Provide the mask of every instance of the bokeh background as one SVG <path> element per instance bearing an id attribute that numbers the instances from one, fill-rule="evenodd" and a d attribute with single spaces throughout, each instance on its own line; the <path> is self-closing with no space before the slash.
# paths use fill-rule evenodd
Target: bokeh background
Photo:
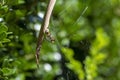
<path id="1" fill-rule="evenodd" d="M 40 57 L 39 64 L 40 68 L 38 70 L 36 63 L 35 57 L 35 53 L 37 42 L 38 35 L 46 8 L 49 0 L 0 0 L 0 80 L 120 80 L 120 0 L 57 0 L 52 15 L 49 27 L 50 31 L 52 35 L 55 39 L 55 43 L 50 42 L 49 38 L 45 37 L 42 46 L 40 53 Z"/>

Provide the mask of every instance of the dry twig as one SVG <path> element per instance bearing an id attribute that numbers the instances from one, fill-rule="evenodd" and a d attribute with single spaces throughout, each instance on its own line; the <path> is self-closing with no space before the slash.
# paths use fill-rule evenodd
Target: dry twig
<path id="1" fill-rule="evenodd" d="M 40 49 L 42 45 L 42 43 L 44 36 L 45 33 L 48 28 L 51 15 L 52 12 L 55 4 L 56 0 L 50 0 L 48 5 L 47 8 L 46 12 L 44 16 L 43 22 L 41 27 L 38 39 L 36 50 L 36 54 L 35 55 L 36 57 L 37 67 L 39 67 L 39 55 Z"/>

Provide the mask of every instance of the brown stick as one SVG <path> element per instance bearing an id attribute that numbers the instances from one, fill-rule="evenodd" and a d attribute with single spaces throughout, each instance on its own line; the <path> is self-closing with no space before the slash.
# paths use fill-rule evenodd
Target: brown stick
<path id="1" fill-rule="evenodd" d="M 55 4 L 56 0 L 50 0 L 48 5 L 47 8 L 46 12 L 44 16 L 43 23 L 41 27 L 38 39 L 36 50 L 36 54 L 35 55 L 36 57 L 37 67 L 39 67 L 39 54 L 42 44 L 42 42 L 44 38 L 44 34 L 46 29 L 48 28 L 51 15 L 52 12 Z"/>

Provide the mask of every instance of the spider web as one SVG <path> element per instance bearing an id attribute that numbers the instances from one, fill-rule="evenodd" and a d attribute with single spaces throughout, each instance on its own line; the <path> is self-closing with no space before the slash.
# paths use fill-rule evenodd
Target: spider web
<path id="1" fill-rule="evenodd" d="M 59 48 L 62 47 L 62 46 L 59 41 L 57 37 L 57 34 L 58 30 L 56 26 L 55 27 L 55 23 L 52 22 L 54 22 L 52 17 L 51 19 L 51 23 L 52 27 L 51 25 L 50 30 L 52 31 L 52 35 L 53 35 L 55 39 L 55 44 L 56 42 Z M 79 22 L 81 19 L 83 15 L 84 15 L 88 8 L 88 6 L 85 6 L 83 10 L 78 17 L 75 22 L 74 21 L 72 26 L 76 25 L 78 22 L 79 24 Z M 72 36 L 74 36 L 71 34 L 75 34 L 78 29 L 77 30 L 70 33 L 69 35 Z M 64 14 L 64 11 L 66 10 L 64 10 L 60 12 L 60 15 Z M 66 8 L 67 10 L 70 6 Z M 68 37 L 69 37 L 70 36 L 68 36 Z"/>

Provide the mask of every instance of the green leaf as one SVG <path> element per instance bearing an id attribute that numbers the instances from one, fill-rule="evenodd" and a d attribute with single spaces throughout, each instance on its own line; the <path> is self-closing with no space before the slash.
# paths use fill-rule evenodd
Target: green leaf
<path id="1" fill-rule="evenodd" d="M 18 0 L 18 4 L 22 4 L 26 2 L 23 0 Z"/>
<path id="2" fill-rule="evenodd" d="M 0 34 L 0 41 L 1 41 L 7 37 L 7 36 L 6 32 L 4 32 Z"/>
<path id="3" fill-rule="evenodd" d="M 2 43 L 10 42 L 10 39 L 3 39 Z"/>
<path id="4" fill-rule="evenodd" d="M 6 25 L 2 24 L 0 24 L 0 33 L 8 31 L 8 29 Z"/>
<path id="5" fill-rule="evenodd" d="M 12 69 L 8 68 L 4 68 L 0 71 L 2 71 L 4 76 L 8 76 L 14 74 L 16 72 L 16 68 Z"/>
<path id="6" fill-rule="evenodd" d="M 2 6 L 0 6 L 0 14 L 1 12 L 0 17 L 4 15 L 8 10 L 8 6 L 6 5 Z"/>
<path id="7" fill-rule="evenodd" d="M 0 47 L 2 47 L 3 46 L 1 42 L 0 43 Z"/>

